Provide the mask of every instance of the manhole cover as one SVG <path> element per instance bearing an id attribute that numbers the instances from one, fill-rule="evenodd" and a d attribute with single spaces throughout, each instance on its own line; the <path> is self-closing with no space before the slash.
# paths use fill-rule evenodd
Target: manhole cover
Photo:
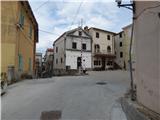
<path id="1" fill-rule="evenodd" d="M 104 82 L 98 82 L 95 84 L 100 85 L 106 85 L 108 83 Z"/>
<path id="2" fill-rule="evenodd" d="M 40 120 L 59 120 L 61 117 L 61 111 L 45 111 L 41 113 L 41 117 Z"/>

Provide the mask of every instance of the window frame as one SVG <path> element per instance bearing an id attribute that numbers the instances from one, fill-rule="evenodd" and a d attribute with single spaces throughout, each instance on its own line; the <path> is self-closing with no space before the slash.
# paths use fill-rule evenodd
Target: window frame
<path id="1" fill-rule="evenodd" d="M 107 40 L 111 40 L 111 36 L 109 35 L 107 35 Z"/>
<path id="2" fill-rule="evenodd" d="M 72 42 L 72 49 L 77 49 L 77 43 L 76 42 Z M 75 48 L 74 46 L 75 44 Z"/>
<path id="3" fill-rule="evenodd" d="M 87 50 L 87 46 L 86 43 L 82 43 L 82 50 Z M 84 47 L 84 46 L 86 46 Z M 85 49 L 84 49 L 85 48 Z"/>
<path id="4" fill-rule="evenodd" d="M 121 50 L 120 54 L 120 58 L 123 58 L 123 52 Z"/>
<path id="5" fill-rule="evenodd" d="M 99 32 L 96 32 L 96 38 L 99 38 L 100 35 Z"/>

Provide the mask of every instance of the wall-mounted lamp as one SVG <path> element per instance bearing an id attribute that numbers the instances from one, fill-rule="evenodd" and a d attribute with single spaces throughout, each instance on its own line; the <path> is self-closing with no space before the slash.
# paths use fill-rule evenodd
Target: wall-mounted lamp
<path id="1" fill-rule="evenodd" d="M 131 10 L 134 12 L 135 10 L 135 6 L 133 1 L 132 0 L 130 4 L 122 4 L 122 0 L 115 0 L 117 3 L 118 8 L 119 7 L 123 7 Z"/>

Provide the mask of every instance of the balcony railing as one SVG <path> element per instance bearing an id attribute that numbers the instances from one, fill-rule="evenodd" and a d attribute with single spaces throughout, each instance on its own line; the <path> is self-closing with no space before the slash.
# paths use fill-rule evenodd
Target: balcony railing
<path id="1" fill-rule="evenodd" d="M 115 55 L 112 51 L 102 50 L 100 51 L 96 50 L 98 51 L 94 51 L 94 55 L 96 56 L 109 57 L 113 57 L 114 59 Z"/>

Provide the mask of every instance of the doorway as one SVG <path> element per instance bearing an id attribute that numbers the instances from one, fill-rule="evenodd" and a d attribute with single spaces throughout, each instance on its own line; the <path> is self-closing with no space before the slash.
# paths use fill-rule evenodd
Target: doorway
<path id="1" fill-rule="evenodd" d="M 81 66 L 81 57 L 77 57 L 77 68 L 78 70 Z"/>
<path id="2" fill-rule="evenodd" d="M 105 70 L 105 58 L 102 58 L 102 70 Z"/>

